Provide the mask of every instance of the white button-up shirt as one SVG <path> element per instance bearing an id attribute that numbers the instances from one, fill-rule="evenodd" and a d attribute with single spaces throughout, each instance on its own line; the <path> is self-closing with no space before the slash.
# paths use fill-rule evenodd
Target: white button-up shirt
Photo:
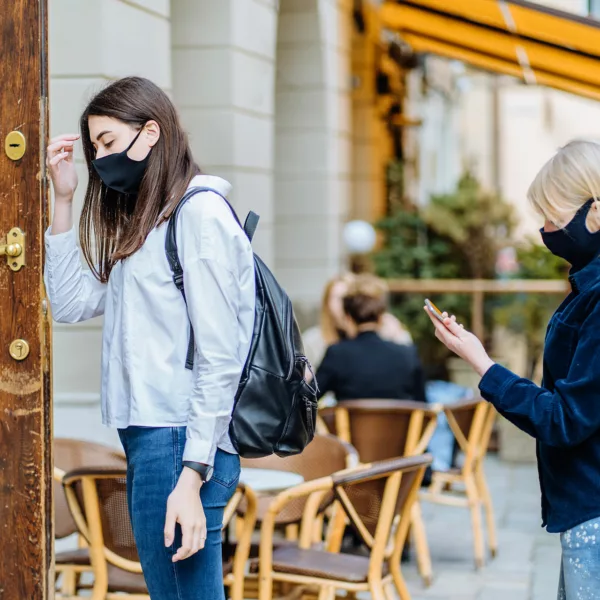
<path id="1" fill-rule="evenodd" d="M 178 251 L 184 274 L 187 307 L 173 280 L 165 254 L 166 222 L 154 229 L 138 252 L 114 265 L 107 284 L 102 284 L 82 265 L 74 231 L 55 235 L 47 231 L 45 280 L 54 320 L 71 324 L 104 314 L 101 391 L 103 423 L 111 427 L 146 426 L 150 427 L 187 426 L 187 436 L 183 459 L 213 465 L 216 447 L 235 453 L 228 432 L 235 394 L 249 350 L 254 325 L 255 281 L 253 256 L 250 243 L 223 200 L 214 193 L 199 193 L 189 200 L 179 213 L 177 228 Z M 232 187 L 220 178 L 201 175 L 193 179 L 190 186 L 211 187 L 226 196 Z M 193 372 L 185 368 L 190 321 L 194 330 L 196 346 Z"/>

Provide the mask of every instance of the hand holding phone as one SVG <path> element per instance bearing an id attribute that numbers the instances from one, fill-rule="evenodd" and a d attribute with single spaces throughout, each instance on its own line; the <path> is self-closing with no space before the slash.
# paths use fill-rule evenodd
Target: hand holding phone
<path id="1" fill-rule="evenodd" d="M 439 321 L 443 323 L 444 319 L 442 312 L 438 309 L 436 305 L 432 303 L 429 299 L 425 299 L 425 305 L 430 313 L 434 315 Z"/>

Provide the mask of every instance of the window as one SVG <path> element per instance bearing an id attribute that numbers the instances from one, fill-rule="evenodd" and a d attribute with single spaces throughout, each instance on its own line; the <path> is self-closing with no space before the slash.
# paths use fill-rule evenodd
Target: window
<path id="1" fill-rule="evenodd" d="M 588 0 L 588 12 L 590 16 L 600 20 L 600 0 Z"/>

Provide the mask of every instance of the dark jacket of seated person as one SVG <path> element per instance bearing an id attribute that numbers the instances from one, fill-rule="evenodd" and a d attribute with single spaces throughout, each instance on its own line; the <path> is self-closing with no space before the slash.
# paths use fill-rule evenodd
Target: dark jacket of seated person
<path id="1" fill-rule="evenodd" d="M 425 401 L 425 384 L 422 366 L 414 346 L 407 346 L 384 340 L 375 331 L 386 308 L 385 298 L 382 293 L 377 294 L 368 283 L 373 277 L 359 280 L 344 299 L 344 309 L 358 335 L 329 347 L 316 374 L 316 378 L 319 389 L 319 398 L 330 392 L 334 394 L 338 401 L 369 398 Z"/>

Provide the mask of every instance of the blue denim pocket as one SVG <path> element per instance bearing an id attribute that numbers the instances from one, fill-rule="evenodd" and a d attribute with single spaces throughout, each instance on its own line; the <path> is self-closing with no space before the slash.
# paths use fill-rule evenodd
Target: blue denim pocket
<path id="1" fill-rule="evenodd" d="M 226 488 L 231 488 L 237 485 L 240 475 L 240 460 L 238 455 L 225 452 L 221 450 L 217 450 L 215 457 L 214 472 L 211 480 L 221 485 Z"/>

